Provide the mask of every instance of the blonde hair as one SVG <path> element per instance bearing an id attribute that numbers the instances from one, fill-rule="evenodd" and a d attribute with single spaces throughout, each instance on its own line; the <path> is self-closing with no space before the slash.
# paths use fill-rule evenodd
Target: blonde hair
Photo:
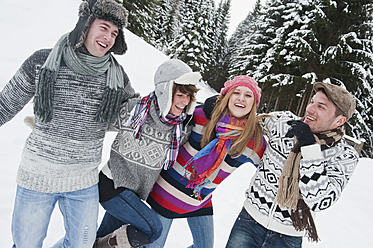
<path id="1" fill-rule="evenodd" d="M 262 129 L 259 123 L 260 119 L 268 115 L 264 115 L 256 116 L 256 105 L 255 100 L 252 107 L 250 112 L 247 116 L 247 122 L 241 134 L 237 137 L 233 139 L 231 147 L 228 153 L 234 158 L 241 156 L 250 140 L 251 140 L 254 135 L 254 151 L 257 151 L 262 143 L 263 133 Z M 203 132 L 201 140 L 201 147 L 205 146 L 215 138 L 216 138 L 216 133 L 215 129 L 218 121 L 221 115 L 228 113 L 228 104 L 230 96 L 233 94 L 234 90 L 232 90 L 225 95 L 226 96 L 220 95 L 218 96 L 216 105 L 212 113 L 211 118 L 203 129 Z"/>

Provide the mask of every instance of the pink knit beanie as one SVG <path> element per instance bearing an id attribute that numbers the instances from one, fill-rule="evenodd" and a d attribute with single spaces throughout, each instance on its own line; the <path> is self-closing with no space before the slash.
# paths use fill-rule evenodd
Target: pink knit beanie
<path id="1" fill-rule="evenodd" d="M 261 94 L 261 88 L 259 87 L 257 82 L 252 78 L 248 76 L 237 76 L 232 79 L 233 80 L 227 81 L 225 82 L 224 86 L 221 90 L 220 94 L 224 96 L 234 88 L 239 86 L 243 86 L 247 87 L 252 90 L 253 93 L 255 98 L 256 105 L 259 105 Z"/>

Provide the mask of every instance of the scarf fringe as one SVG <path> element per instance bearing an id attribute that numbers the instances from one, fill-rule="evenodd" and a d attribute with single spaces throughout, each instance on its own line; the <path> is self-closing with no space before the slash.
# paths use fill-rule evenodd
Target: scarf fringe
<path id="1" fill-rule="evenodd" d="M 312 217 L 311 212 L 307 205 L 305 204 L 304 200 L 300 199 L 297 204 L 297 209 L 291 212 L 291 217 L 295 230 L 300 231 L 301 231 L 305 230 L 306 234 L 305 234 L 309 241 L 316 242 L 320 241 L 314 221 Z"/>
<path id="2" fill-rule="evenodd" d="M 55 82 L 56 80 L 62 58 L 68 67 L 77 74 L 98 76 L 107 73 L 106 80 L 106 87 L 103 94 L 103 102 L 101 102 L 98 110 L 94 118 L 96 121 L 103 122 L 110 122 L 114 121 L 119 109 L 121 102 L 122 92 L 128 79 L 124 77 L 123 70 L 119 64 L 115 59 L 113 55 L 108 54 L 100 58 L 74 51 L 67 43 L 68 33 L 60 37 L 45 61 L 40 72 L 39 81 L 36 90 L 34 100 L 34 113 L 44 122 L 50 122 L 53 116 L 53 102 Z"/>
<path id="3" fill-rule="evenodd" d="M 279 180 L 279 189 L 277 195 L 277 202 L 280 206 L 281 207 L 285 207 L 285 206 L 293 210 L 297 208 L 299 188 L 297 185 L 299 184 L 299 178 L 289 177 L 282 175 Z"/>
<path id="4" fill-rule="evenodd" d="M 122 96 L 122 92 L 121 87 L 117 90 L 106 87 L 104 91 L 102 100 L 99 108 L 95 116 L 94 120 L 98 122 L 113 122 L 115 119 L 120 107 Z"/>
<path id="5" fill-rule="evenodd" d="M 41 68 L 40 77 L 36 92 L 34 99 L 34 113 L 39 117 L 41 121 L 46 122 L 50 122 L 52 118 L 53 114 L 53 104 L 54 88 L 56 76 L 56 72 L 45 68 Z"/>
<path id="6" fill-rule="evenodd" d="M 187 184 L 186 188 L 190 188 L 193 189 L 193 194 L 191 196 L 198 199 L 198 200 L 202 201 L 201 192 L 202 188 L 206 187 L 207 185 L 211 184 L 211 181 L 207 178 L 205 178 L 203 182 L 196 184 L 196 183 L 191 181 Z"/>
<path id="7" fill-rule="evenodd" d="M 278 192 L 275 201 L 282 207 L 287 207 L 291 209 L 291 217 L 294 228 L 298 231 L 306 230 L 306 236 L 311 241 L 318 243 L 319 239 L 314 221 L 310 209 L 304 201 L 299 190 L 299 170 L 301 154 L 299 147 L 299 143 L 297 142 L 285 161 L 279 181 Z M 335 145 L 340 142 L 344 134 L 344 127 L 342 126 L 336 129 L 327 131 L 321 133 L 315 134 L 316 140 L 321 146 L 321 151 Z"/>

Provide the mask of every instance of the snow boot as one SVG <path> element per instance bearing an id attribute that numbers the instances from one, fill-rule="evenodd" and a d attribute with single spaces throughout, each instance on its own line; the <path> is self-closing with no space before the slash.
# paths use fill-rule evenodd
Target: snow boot
<path id="1" fill-rule="evenodd" d="M 110 239 L 112 234 L 111 233 L 107 235 L 104 237 L 98 238 L 97 237 L 93 246 L 93 248 L 110 248 L 114 246 L 109 245 L 109 239 Z"/>
<path id="2" fill-rule="evenodd" d="M 130 225 L 123 225 L 123 226 L 119 228 L 112 233 L 108 234 L 105 236 L 101 238 L 97 238 L 93 246 L 93 248 L 130 248 L 132 247 L 129 242 L 127 236 L 127 227 Z"/>
<path id="3" fill-rule="evenodd" d="M 145 236 L 141 231 L 134 227 L 130 225 L 127 228 L 127 236 L 130 243 L 133 248 L 137 248 L 151 243 Z"/>
<path id="4" fill-rule="evenodd" d="M 93 248 L 136 248 L 151 243 L 144 235 L 143 233 L 136 228 L 132 226 L 127 224 L 128 225 L 124 225 L 113 232 L 101 238 L 97 238 L 94 244 Z"/>

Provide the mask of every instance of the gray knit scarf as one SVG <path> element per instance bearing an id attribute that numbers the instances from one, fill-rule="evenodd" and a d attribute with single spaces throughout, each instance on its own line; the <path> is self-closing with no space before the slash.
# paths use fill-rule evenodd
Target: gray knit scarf
<path id="1" fill-rule="evenodd" d="M 53 107 L 54 87 L 60 67 L 61 59 L 63 58 L 67 66 L 76 73 L 83 75 L 89 75 L 98 76 L 107 72 L 106 83 L 106 87 L 104 91 L 102 101 L 96 114 L 94 120 L 98 122 L 112 122 L 115 118 L 118 112 L 119 107 L 121 103 L 122 94 L 122 90 L 124 87 L 124 77 L 122 69 L 119 64 L 111 53 L 109 53 L 102 57 L 97 57 L 74 51 L 67 43 L 68 34 L 65 34 L 58 40 L 41 69 L 34 99 L 34 113 L 44 122 L 50 122 L 53 115 Z"/>
<path id="2" fill-rule="evenodd" d="M 293 148 L 285 161 L 279 181 L 278 192 L 276 198 L 277 203 L 282 207 L 288 207 L 291 211 L 291 217 L 294 228 L 298 231 L 306 230 L 306 236 L 311 240 L 316 242 L 319 240 L 315 224 L 309 208 L 304 201 L 300 193 L 299 188 L 300 173 L 299 175 L 300 161 L 302 156 L 298 141 Z M 344 126 L 341 126 L 336 129 L 315 134 L 314 135 L 317 143 L 321 145 L 321 150 L 329 148 L 340 142 L 345 132 Z"/>

